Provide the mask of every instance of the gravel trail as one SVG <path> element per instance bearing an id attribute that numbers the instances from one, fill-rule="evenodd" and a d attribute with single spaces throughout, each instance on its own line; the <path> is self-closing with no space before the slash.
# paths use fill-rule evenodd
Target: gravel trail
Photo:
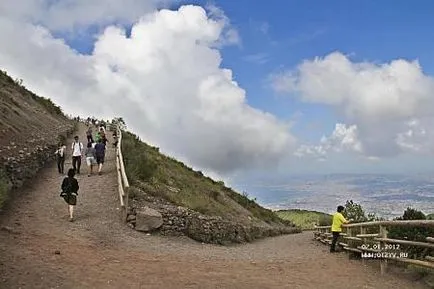
<path id="1" fill-rule="evenodd" d="M 378 266 L 369 265 L 365 266 L 356 260 L 349 260 L 345 254 L 329 254 L 327 247 L 312 240 L 312 232 L 263 239 L 250 244 L 225 247 L 198 243 L 187 238 L 173 238 L 143 234 L 132 230 L 123 223 L 120 217 L 114 150 L 110 143 L 102 176 L 94 175 L 88 178 L 85 163 L 78 178 L 80 189 L 73 223 L 68 222 L 67 206 L 59 196 L 61 182 L 64 176 L 58 174 L 54 164 L 42 170 L 31 184 L 21 190 L 0 218 L 0 288 L 44 289 L 51 288 L 79 289 L 92 288 L 205 288 L 330 288 L 417 289 L 427 287 L 408 278 L 392 273 L 380 277 Z M 85 141 L 85 127 L 81 126 L 79 131 L 80 139 Z M 71 166 L 71 160 L 67 160 L 65 170 Z"/>

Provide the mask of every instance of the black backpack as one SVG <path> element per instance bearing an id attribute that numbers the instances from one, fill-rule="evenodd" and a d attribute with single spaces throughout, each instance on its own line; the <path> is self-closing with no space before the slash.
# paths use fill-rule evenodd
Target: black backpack
<path id="1" fill-rule="evenodd" d="M 64 186 L 64 189 L 62 185 L 62 190 L 60 194 L 61 197 L 63 197 L 71 193 L 72 189 L 72 184 L 70 179 L 69 178 L 65 178 L 64 181 L 64 183 L 66 179 L 67 181 L 67 183 L 65 187 Z"/>

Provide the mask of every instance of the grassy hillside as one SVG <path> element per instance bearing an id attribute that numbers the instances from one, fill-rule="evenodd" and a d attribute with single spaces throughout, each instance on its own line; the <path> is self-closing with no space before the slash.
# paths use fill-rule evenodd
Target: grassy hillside
<path id="1" fill-rule="evenodd" d="M 315 225 L 330 225 L 332 216 L 328 214 L 320 212 L 314 211 L 294 209 L 289 210 L 281 210 L 276 212 L 279 217 L 283 219 L 288 220 L 292 222 L 296 225 L 301 227 L 304 231 L 305 230 L 313 229 Z"/>
<path id="2" fill-rule="evenodd" d="M 142 142 L 133 134 L 127 132 L 123 134 L 122 149 L 127 173 L 129 177 L 135 185 L 141 188 L 147 193 L 154 196 L 160 197 L 177 205 L 184 206 L 204 214 L 212 216 L 219 216 L 229 220 L 247 224 L 290 224 L 290 222 L 282 220 L 272 211 L 264 208 L 259 205 L 253 200 L 249 199 L 247 195 L 242 195 L 225 186 L 223 182 L 217 182 L 205 176 L 199 171 L 194 171 L 181 162 L 160 153 L 158 148 L 152 147 Z M 140 196 L 132 196 L 135 198 L 140 198 Z"/>

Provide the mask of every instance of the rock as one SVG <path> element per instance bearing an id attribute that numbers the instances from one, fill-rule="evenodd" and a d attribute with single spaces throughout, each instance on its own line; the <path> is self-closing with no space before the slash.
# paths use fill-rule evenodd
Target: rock
<path id="1" fill-rule="evenodd" d="M 152 231 L 159 228 L 163 225 L 163 218 L 161 214 L 156 210 L 146 207 L 136 211 L 136 221 L 135 230 L 139 231 L 148 232 Z"/>
<path id="2" fill-rule="evenodd" d="M 132 214 L 130 214 L 129 216 L 128 214 L 127 221 L 128 222 L 135 220 L 136 220 L 136 216 Z"/>

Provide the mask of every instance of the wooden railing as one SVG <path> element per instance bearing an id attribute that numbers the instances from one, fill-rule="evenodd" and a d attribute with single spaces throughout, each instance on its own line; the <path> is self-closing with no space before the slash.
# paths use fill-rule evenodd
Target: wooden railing
<path id="1" fill-rule="evenodd" d="M 344 250 L 357 253 L 362 257 L 363 262 L 368 259 L 378 259 L 380 262 L 381 274 L 386 273 L 388 261 L 392 260 L 405 263 L 421 266 L 428 268 L 434 269 L 434 256 L 426 255 L 424 260 L 414 259 L 409 258 L 408 251 L 401 250 L 402 247 L 412 246 L 416 247 L 425 248 L 427 252 L 434 252 L 434 236 L 427 237 L 425 242 L 420 242 L 388 238 L 388 228 L 393 227 L 413 227 L 411 228 L 425 227 L 434 228 L 434 220 L 407 220 L 397 221 L 384 221 L 357 223 L 343 225 L 343 231 L 340 238 L 345 241 L 339 240 L 337 244 L 344 248 Z M 317 226 L 313 238 L 325 244 L 330 245 L 332 236 L 331 230 L 331 226 Z"/>
<path id="2" fill-rule="evenodd" d="M 128 208 L 128 201 L 129 197 L 128 194 L 129 182 L 126 174 L 125 169 L 122 152 L 122 132 L 121 130 L 117 125 L 114 129 L 116 130 L 118 141 L 116 149 L 116 167 L 117 171 L 118 187 L 120 204 L 121 206 L 124 210 Z"/>

